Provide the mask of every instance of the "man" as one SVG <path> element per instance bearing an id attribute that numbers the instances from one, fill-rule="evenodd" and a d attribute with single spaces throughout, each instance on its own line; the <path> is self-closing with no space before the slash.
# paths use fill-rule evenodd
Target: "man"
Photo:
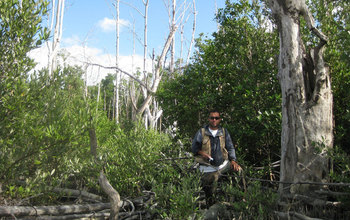
<path id="1" fill-rule="evenodd" d="M 208 117 L 209 124 L 199 130 L 196 134 L 193 140 L 192 145 L 192 151 L 195 157 L 196 161 L 200 164 L 199 169 L 203 173 L 202 180 L 202 185 L 205 193 L 207 206 L 212 206 L 215 202 L 215 197 L 214 192 L 215 192 L 218 179 L 221 173 L 228 171 L 230 168 L 236 171 L 240 171 L 241 168 L 236 161 L 235 149 L 228 131 L 220 126 L 221 119 L 220 116 L 220 112 L 216 110 L 211 110 L 209 113 L 209 119 Z"/>

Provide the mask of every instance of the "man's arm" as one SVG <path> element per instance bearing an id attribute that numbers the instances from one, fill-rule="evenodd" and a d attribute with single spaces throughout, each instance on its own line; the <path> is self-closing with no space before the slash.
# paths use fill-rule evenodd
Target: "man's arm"
<path id="1" fill-rule="evenodd" d="M 228 129 L 222 128 L 225 129 L 225 147 L 228 153 L 228 159 L 231 161 L 235 161 L 236 159 L 235 149 L 231 138 L 229 132 L 226 130 Z"/>
<path id="2" fill-rule="evenodd" d="M 201 155 L 202 157 L 209 160 L 210 161 L 214 159 L 208 154 L 203 151 L 200 150 L 200 152 L 199 150 L 197 154 Z"/>
<path id="3" fill-rule="evenodd" d="M 236 162 L 236 158 L 235 149 L 231 138 L 230 135 L 226 129 L 225 132 L 225 146 L 228 152 L 228 159 L 230 160 L 231 166 L 234 169 L 232 170 L 238 171 L 242 169 L 238 163 Z"/>
<path id="4" fill-rule="evenodd" d="M 202 144 L 202 137 L 200 129 L 195 135 L 192 141 L 192 152 L 195 156 L 199 154 L 197 153 L 201 150 Z"/>

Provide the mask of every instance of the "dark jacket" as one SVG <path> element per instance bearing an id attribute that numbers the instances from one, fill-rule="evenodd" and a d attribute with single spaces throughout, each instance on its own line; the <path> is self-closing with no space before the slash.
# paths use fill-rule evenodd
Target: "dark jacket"
<path id="1" fill-rule="evenodd" d="M 209 130 L 209 125 L 208 125 L 206 126 L 205 127 L 205 135 L 209 136 L 210 140 L 211 152 L 211 157 L 215 160 L 210 164 L 216 166 L 220 166 L 224 161 L 223 154 L 221 150 L 220 144 L 220 140 L 219 136 L 224 134 L 223 133 L 223 129 L 225 129 L 225 147 L 228 153 L 228 158 L 231 162 L 231 160 L 236 160 L 235 149 L 232 142 L 230 135 L 227 130 L 227 129 L 220 127 L 219 126 L 218 131 L 218 132 L 216 136 L 214 138 Z M 196 134 L 192 142 L 192 153 L 197 157 L 198 153 L 202 148 L 202 141 L 203 139 L 201 129 L 199 129 L 199 130 Z"/>

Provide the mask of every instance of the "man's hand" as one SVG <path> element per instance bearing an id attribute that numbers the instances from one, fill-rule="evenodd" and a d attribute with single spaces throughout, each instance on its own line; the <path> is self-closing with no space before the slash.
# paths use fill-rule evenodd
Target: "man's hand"
<path id="1" fill-rule="evenodd" d="M 238 171 L 242 170 L 242 169 L 238 163 L 232 160 L 231 162 L 231 166 L 234 171 Z"/>
<path id="2" fill-rule="evenodd" d="M 198 151 L 198 154 L 202 156 L 204 158 L 208 160 L 212 159 L 212 157 L 208 154 L 207 154 L 203 151 Z"/>

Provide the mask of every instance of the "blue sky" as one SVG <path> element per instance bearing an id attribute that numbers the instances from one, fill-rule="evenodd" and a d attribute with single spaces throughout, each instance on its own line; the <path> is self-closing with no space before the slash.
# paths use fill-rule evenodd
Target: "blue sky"
<path id="1" fill-rule="evenodd" d="M 102 28 L 103 20 L 106 24 L 115 18 L 115 10 L 112 4 L 115 0 L 66 0 L 66 5 L 64 18 L 63 37 L 67 43 L 68 39 L 75 39 L 77 43 L 85 41 L 89 47 L 95 47 L 109 53 L 115 53 L 115 26 L 107 30 Z M 168 19 L 167 10 L 165 4 L 168 0 L 149 0 L 148 30 L 148 39 L 149 49 L 154 49 L 159 52 L 163 45 L 169 31 L 168 26 Z M 120 19 L 125 22 L 128 26 L 121 25 L 120 34 L 120 55 L 128 55 L 132 54 L 132 33 L 133 19 L 135 22 L 135 28 L 139 38 L 143 38 L 143 17 L 135 9 L 121 1 L 120 6 Z M 224 0 L 196 0 L 197 24 L 196 37 L 200 33 L 210 33 L 216 31 L 216 24 L 214 20 L 215 12 L 215 2 L 218 7 L 224 7 Z M 192 31 L 192 14 L 185 25 L 186 41 L 190 42 L 190 38 Z M 144 9 L 142 0 L 123 0 L 139 9 L 142 13 Z M 142 45 L 137 42 L 137 53 L 142 55 Z M 178 0 L 178 7 L 181 2 L 184 0 Z M 187 0 L 188 4 L 193 1 Z"/>
<path id="2" fill-rule="evenodd" d="M 116 45 L 115 18 L 116 13 L 113 4 L 116 0 L 66 0 L 63 22 L 63 33 L 60 46 L 60 49 L 68 52 L 73 59 L 65 62 L 72 64 L 81 64 L 87 61 L 107 66 L 111 66 L 115 64 Z M 120 49 L 119 49 L 121 68 L 126 71 L 134 73 L 135 69 L 131 69 L 131 55 L 133 55 L 133 42 L 132 27 L 135 23 L 135 31 L 142 42 L 135 42 L 136 56 L 133 57 L 136 67 L 140 67 L 143 54 L 143 35 L 144 23 L 142 15 L 130 5 L 132 5 L 143 13 L 144 9 L 143 0 L 120 0 L 120 18 L 121 22 L 120 31 Z M 169 19 L 166 4 L 170 0 L 149 0 L 148 21 L 148 54 L 151 55 L 153 48 L 156 56 L 160 54 L 169 32 Z M 196 38 L 201 32 L 209 36 L 217 30 L 217 25 L 214 19 L 216 7 L 222 9 L 225 5 L 225 0 L 196 0 Z M 189 47 L 192 33 L 193 17 L 191 13 L 192 7 L 192 0 L 176 0 L 178 8 L 185 1 L 191 8 L 187 12 L 185 17 L 189 16 L 184 28 L 184 50 L 183 54 L 187 54 Z M 46 65 L 47 61 L 47 49 L 41 48 L 31 54 L 39 64 L 38 69 Z M 107 73 L 96 73 L 96 69 L 92 68 L 89 73 L 96 78 L 91 81 L 94 83 L 104 77 Z M 176 45 L 178 49 L 180 44 L 180 31 L 178 30 L 176 34 Z M 179 59 L 179 48 L 176 52 L 176 59 Z M 89 75 L 89 79 L 94 78 Z M 191 49 L 193 54 L 194 48 Z"/>

